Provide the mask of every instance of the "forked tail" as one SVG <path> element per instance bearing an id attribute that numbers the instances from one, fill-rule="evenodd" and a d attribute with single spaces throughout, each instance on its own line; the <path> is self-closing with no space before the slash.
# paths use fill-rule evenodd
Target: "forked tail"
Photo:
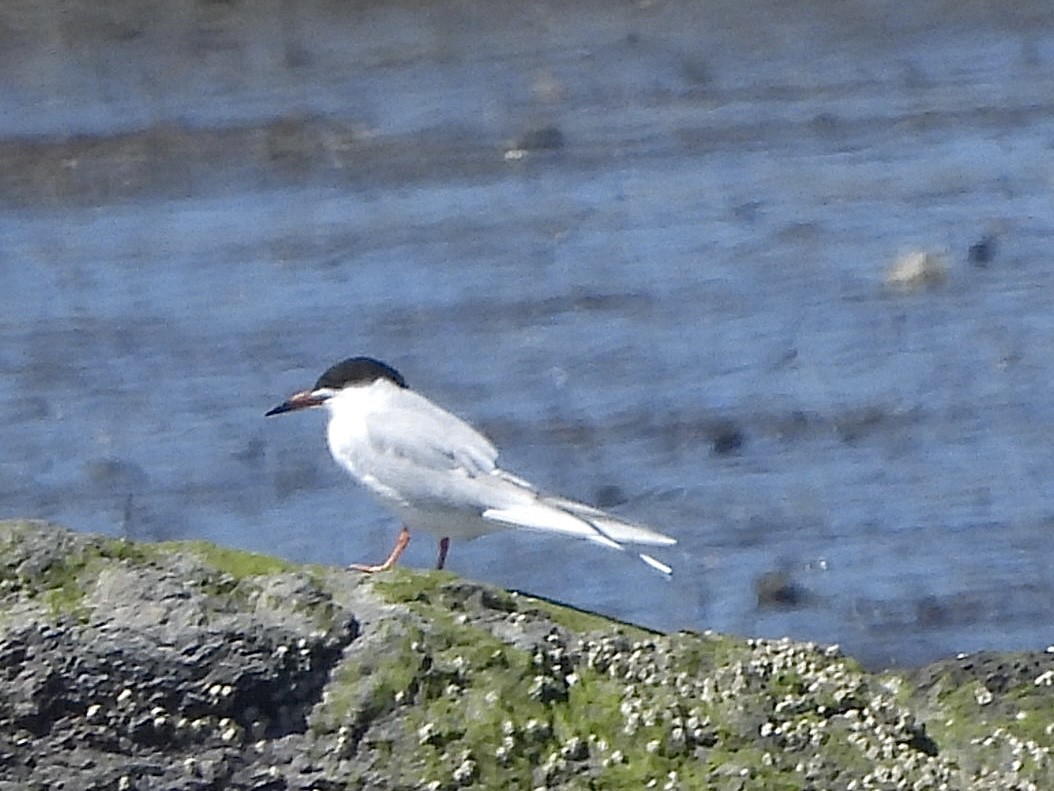
<path id="1" fill-rule="evenodd" d="M 625 551 L 624 543 L 653 546 L 671 546 L 678 542 L 674 539 L 649 528 L 616 518 L 599 509 L 564 498 L 540 495 L 529 503 L 485 510 L 482 515 L 486 519 L 522 529 L 561 534 L 589 540 L 610 548 Z M 672 575 L 672 567 L 645 553 L 637 553 L 638 557 L 651 568 L 668 577 Z"/>

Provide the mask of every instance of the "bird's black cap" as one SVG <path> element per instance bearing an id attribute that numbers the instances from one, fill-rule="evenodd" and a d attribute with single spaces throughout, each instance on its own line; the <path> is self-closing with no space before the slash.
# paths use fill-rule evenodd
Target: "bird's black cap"
<path id="1" fill-rule="evenodd" d="M 369 357 L 352 357 L 344 360 L 332 366 L 321 375 L 314 386 L 314 390 L 325 388 L 339 390 L 345 387 L 355 385 L 367 385 L 379 379 L 387 379 L 401 388 L 407 388 L 407 384 L 401 374 L 389 365 Z"/>

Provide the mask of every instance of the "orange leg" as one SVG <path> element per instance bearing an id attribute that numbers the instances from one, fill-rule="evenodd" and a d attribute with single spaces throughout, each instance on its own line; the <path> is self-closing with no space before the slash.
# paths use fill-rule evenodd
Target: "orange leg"
<path id="1" fill-rule="evenodd" d="M 403 526 L 398 536 L 394 547 L 390 555 L 382 564 L 376 565 L 353 564 L 349 565 L 348 569 L 368 573 L 375 573 L 389 570 L 394 567 L 398 560 L 405 550 L 410 541 L 410 534 L 407 528 Z"/>
<path id="2" fill-rule="evenodd" d="M 440 539 L 439 546 L 439 551 L 436 569 L 439 570 L 443 570 L 445 561 L 449 546 L 449 537 L 444 537 Z"/>

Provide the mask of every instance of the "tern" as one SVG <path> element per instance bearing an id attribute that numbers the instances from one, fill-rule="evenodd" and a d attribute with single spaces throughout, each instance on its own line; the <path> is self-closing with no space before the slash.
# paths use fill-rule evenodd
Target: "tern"
<path id="1" fill-rule="evenodd" d="M 389 558 L 377 565 L 352 564 L 351 569 L 371 573 L 392 569 L 410 542 L 410 530 L 424 530 L 439 537 L 437 569 L 444 566 L 451 538 L 467 540 L 504 529 L 517 529 L 584 539 L 620 551 L 625 545 L 670 546 L 677 540 L 643 526 L 619 519 L 595 507 L 545 493 L 497 465 L 498 451 L 487 438 L 467 423 L 409 388 L 403 376 L 389 365 L 369 357 L 351 357 L 333 365 L 322 374 L 311 389 L 298 392 L 265 414 L 269 416 L 321 406 L 328 411 L 327 441 L 331 455 L 340 466 L 401 518 L 403 525 Z M 668 577 L 673 569 L 648 554 L 638 553 L 640 560 Z"/>

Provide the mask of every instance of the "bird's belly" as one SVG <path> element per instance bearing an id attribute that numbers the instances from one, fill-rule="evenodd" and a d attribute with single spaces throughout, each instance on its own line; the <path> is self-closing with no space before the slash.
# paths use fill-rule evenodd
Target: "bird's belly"
<path id="1" fill-rule="evenodd" d="M 418 530 L 428 532 L 440 538 L 447 537 L 457 540 L 468 540 L 504 529 L 502 525 L 483 519 L 477 512 L 457 509 L 423 509 L 387 501 L 386 505 L 397 513 L 406 527 L 412 531 Z"/>
<path id="2" fill-rule="evenodd" d="M 480 509 L 472 507 L 456 507 L 443 502 L 440 498 L 407 497 L 405 493 L 383 484 L 371 475 L 363 475 L 361 481 L 380 504 L 395 513 L 408 529 L 429 531 L 439 536 L 465 539 L 477 536 L 495 529 L 480 517 Z"/>

